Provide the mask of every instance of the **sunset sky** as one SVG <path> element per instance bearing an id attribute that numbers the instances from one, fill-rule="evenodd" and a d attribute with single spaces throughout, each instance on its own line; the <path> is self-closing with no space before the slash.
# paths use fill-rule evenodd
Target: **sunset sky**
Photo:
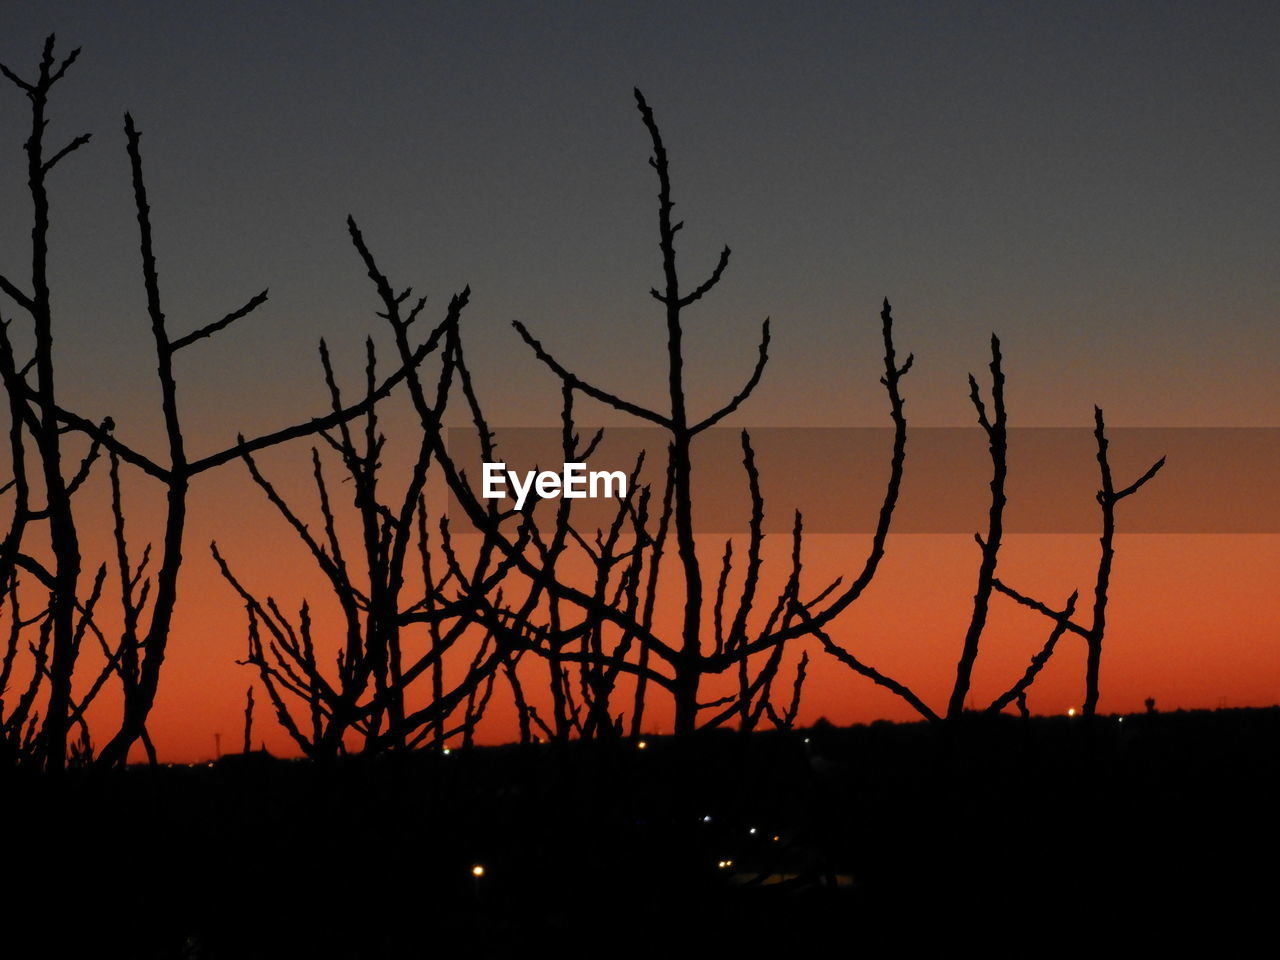
<path id="1" fill-rule="evenodd" d="M 665 327 L 648 289 L 659 282 L 654 171 L 631 88 L 643 89 L 670 149 L 685 282 L 700 282 L 726 242 L 734 252 L 722 285 L 687 314 L 691 406 L 707 412 L 735 392 L 752 369 L 760 321 L 773 321 L 773 351 L 762 385 L 731 423 L 751 427 L 884 427 L 879 303 L 893 302 L 899 350 L 917 358 L 903 386 L 913 427 L 972 426 L 965 375 L 984 372 L 991 331 L 1003 341 L 1012 426 L 1089 428 L 1096 403 L 1115 427 L 1279 428 L 1280 130 L 1275 121 L 1280 9 L 1267 3 L 680 3 L 156 2 L 7 4 L 0 13 L 0 61 L 30 74 L 48 32 L 83 54 L 54 94 L 49 142 L 94 135 L 53 177 L 52 284 L 62 398 L 86 417 L 115 416 L 120 438 L 157 454 L 163 449 L 121 117 L 127 108 L 140 126 L 166 312 L 175 333 L 209 323 L 269 286 L 269 304 L 217 340 L 184 350 L 178 369 L 189 446 L 198 455 L 325 409 L 315 343 L 324 336 L 350 389 L 359 387 L 365 336 L 387 343 L 370 285 L 344 229 L 350 212 L 395 283 L 429 294 L 433 324 L 455 290 L 472 287 L 462 331 L 491 422 L 514 427 L 555 425 L 560 389 L 510 328 L 519 319 L 577 372 L 639 403 L 665 402 Z M 1269 704 L 1280 700 L 1280 548 L 1274 498 L 1258 504 L 1253 532 L 1121 536 L 1103 670 L 1102 709 Z M 150 728 L 163 758 L 187 761 L 238 745 L 245 686 L 243 611 L 207 555 L 213 538 L 247 581 L 292 607 L 319 586 L 300 548 L 237 463 L 196 481 L 179 615 Z M 879 580 L 833 635 L 944 707 L 976 578 L 977 548 L 964 531 L 893 536 Z M 1097 536 L 1067 533 L 1010 537 L 1001 575 L 1054 603 L 1092 585 Z M 28 103 L 7 84 L 0 99 L 0 273 L 27 281 L 30 233 L 23 149 Z M 906 706 L 814 651 L 802 722 L 910 718 Z M 999 602 L 978 665 L 975 702 L 1006 688 L 1044 638 L 1045 623 Z M 1083 697 L 1083 649 L 1068 641 L 1029 698 L 1034 712 L 1063 712 Z M 865 536 L 829 533 L 809 539 L 812 584 L 859 566 Z M 266 455 L 263 468 L 307 505 L 307 444 Z M 87 558 L 107 559 L 101 476 L 83 499 Z M 129 487 L 136 543 L 155 534 L 157 488 L 140 479 Z M 514 735 L 509 693 L 499 688 L 483 739 Z M 1280 466 L 1274 429 L 1261 436 L 1252 483 Z M 288 742 L 261 710 L 257 729 L 270 748 L 287 752 Z M 1187 498 L 1242 499 L 1238 486 L 1207 484 Z M 583 423 L 636 424 L 584 403 Z M 790 546 L 779 535 L 769 551 L 776 577 Z M 393 402 L 386 416 L 392 443 L 407 411 Z M 724 543 L 705 539 L 709 570 Z"/>

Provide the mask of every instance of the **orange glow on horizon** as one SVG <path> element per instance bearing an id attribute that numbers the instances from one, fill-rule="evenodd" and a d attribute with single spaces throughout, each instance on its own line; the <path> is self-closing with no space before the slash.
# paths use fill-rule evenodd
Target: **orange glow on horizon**
<path id="1" fill-rule="evenodd" d="M 1152 696 L 1160 709 L 1269 705 L 1280 701 L 1280 600 L 1271 587 L 1280 568 L 1280 536 L 1227 536 L 1121 535 L 1118 544 L 1101 681 L 1103 712 L 1136 712 Z M 857 605 L 836 621 L 831 636 L 881 671 L 905 683 L 936 709 L 944 708 L 969 611 L 976 572 L 976 548 L 966 536 L 891 536 L 880 574 Z M 159 695 L 149 728 L 162 760 L 191 763 L 212 757 L 216 732 L 226 752 L 237 749 L 243 727 L 244 692 L 257 673 L 233 662 L 244 653 L 244 613 L 210 563 L 193 551 Z M 1074 588 L 1087 598 L 1096 559 L 1096 537 L 1031 535 L 1008 538 L 1001 562 L 1002 577 L 1054 605 Z M 805 726 L 822 716 L 836 724 L 920 718 L 904 701 L 848 671 L 811 642 L 804 643 L 811 660 L 798 722 Z M 971 705 L 981 708 L 1020 675 L 1047 635 L 1048 621 L 1001 598 L 995 601 L 974 676 Z M 1083 697 L 1084 645 L 1067 636 L 1029 693 L 1029 706 L 1035 714 L 1064 714 Z M 291 544 L 289 563 L 266 555 L 244 565 L 247 579 L 290 609 L 309 591 L 316 610 L 316 637 L 325 637 L 324 596 Z M 806 575 L 812 592 L 853 562 L 860 565 L 866 537 L 822 536 L 806 541 Z M 479 744 L 509 742 L 517 737 L 517 715 L 509 690 L 500 679 L 476 737 Z M 258 692 L 253 739 L 280 757 L 297 755 L 298 749 L 274 720 L 268 700 Z M 669 734 L 673 717 L 668 696 L 652 689 L 646 703 L 645 731 Z M 775 704 L 788 702 L 800 645 L 787 655 L 775 683 Z M 118 698 L 110 687 L 95 706 L 96 729 L 107 730 L 118 715 Z M 766 542 L 766 569 L 778 576 L 790 544 L 781 536 Z M 536 705 L 545 668 L 537 662 L 524 666 L 526 693 Z M 734 690 L 735 677 L 708 678 L 704 700 Z M 659 610 L 658 632 L 679 627 L 675 604 Z M 631 684 L 620 683 L 614 712 L 630 709 Z M 721 547 L 707 542 L 709 564 Z"/>

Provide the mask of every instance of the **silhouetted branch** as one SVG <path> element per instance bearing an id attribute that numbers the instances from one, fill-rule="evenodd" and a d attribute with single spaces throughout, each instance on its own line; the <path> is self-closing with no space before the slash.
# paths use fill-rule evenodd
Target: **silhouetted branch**
<path id="1" fill-rule="evenodd" d="M 978 539 L 982 554 L 971 617 L 966 633 L 947 712 L 948 718 L 957 718 L 963 711 L 970 687 L 972 671 L 977 658 L 979 643 L 986 624 L 1003 529 L 1003 515 L 1006 502 L 1005 487 L 1007 476 L 1007 414 L 1004 399 L 1004 378 L 999 340 L 994 333 L 991 338 L 991 363 L 993 417 L 989 416 L 974 375 L 969 375 L 970 397 L 978 416 L 979 423 L 987 435 L 992 471 L 990 486 L 991 496 L 986 537 Z"/>
<path id="2" fill-rule="evenodd" d="M 1133 494 L 1157 474 L 1165 464 L 1167 458 L 1161 457 L 1134 482 L 1120 491 L 1115 492 L 1108 454 L 1109 443 L 1106 437 L 1104 417 L 1101 408 L 1095 406 L 1095 436 L 1102 487 L 1097 496 L 1102 515 L 1102 531 L 1100 539 L 1100 557 L 1095 585 L 1092 628 L 1087 638 L 1086 691 L 1082 713 L 1087 717 L 1094 717 L 1099 696 L 1100 663 L 1105 629 L 1110 577 L 1114 559 L 1115 507 L 1119 501 Z"/>
<path id="3" fill-rule="evenodd" d="M 238 320 L 248 315 L 268 299 L 268 290 L 263 290 L 238 309 L 228 314 L 219 320 L 202 327 L 175 340 L 169 346 L 169 351 L 175 353 L 179 350 L 201 339 L 208 338 Z"/>
<path id="4" fill-rule="evenodd" d="M 83 458 L 77 472 L 67 486 L 67 495 L 72 496 L 88 478 L 92 467 L 101 452 L 101 445 L 97 440 L 91 441 L 89 450 Z M 105 431 L 111 428 L 111 419 L 104 420 L 102 427 Z"/>
<path id="5" fill-rule="evenodd" d="M 719 282 L 724 271 L 728 264 L 731 253 L 730 248 L 726 245 L 721 252 L 717 263 L 710 277 L 693 291 L 680 299 L 679 303 L 680 307 L 686 307 L 700 299 Z"/>
<path id="6" fill-rule="evenodd" d="M 192 462 L 187 467 L 188 475 L 193 476 L 242 456 L 282 443 L 321 432 L 365 414 L 389 394 L 408 375 L 408 368 L 404 366 L 385 379 L 371 394 L 339 411 L 266 434 L 250 440 L 242 440 L 220 452 Z M 415 367 L 434 351 L 451 321 L 448 317 L 433 332 L 411 355 L 409 363 Z M 458 308 L 466 303 L 464 298 Z"/>
<path id="7" fill-rule="evenodd" d="M 53 169 L 56 164 L 66 156 L 90 142 L 91 138 L 91 134 L 83 134 L 76 137 L 70 142 L 58 151 L 48 160 L 44 164 L 41 171 L 46 174 Z"/>
<path id="8" fill-rule="evenodd" d="M 1069 631 L 1085 638 L 1087 650 L 1083 714 L 1087 717 L 1095 716 L 1099 695 L 1099 678 L 1111 573 L 1114 560 L 1114 539 L 1116 530 L 1115 509 L 1117 503 L 1135 493 L 1156 475 L 1165 466 L 1166 458 L 1162 457 L 1154 463 L 1136 480 L 1119 491 L 1115 489 L 1108 453 L 1109 442 L 1106 436 L 1103 411 L 1095 406 L 1095 440 L 1102 488 L 1095 495 L 1100 507 L 1102 524 L 1099 561 L 1095 580 L 1092 622 L 1088 629 L 1070 619 L 1074 609 L 1056 611 L 1039 601 L 1017 591 L 998 580 L 993 581 L 994 588 L 1019 603 L 1054 620 L 1061 631 Z"/>
<path id="9" fill-rule="evenodd" d="M 1020 604 L 1038 612 L 1055 621 L 1062 623 L 1065 629 L 1085 639 L 1089 638 L 1089 629 L 1078 624 L 1071 620 L 1067 612 L 1054 610 L 1041 602 L 1020 593 L 996 578 L 992 581 L 994 589 Z"/>
<path id="10" fill-rule="evenodd" d="M 245 720 L 244 725 L 242 752 L 246 754 L 250 753 L 252 749 L 252 731 L 254 702 L 253 687 L 251 683 L 246 689 L 246 703 L 244 713 Z"/>
<path id="11" fill-rule="evenodd" d="M 801 621 L 823 645 L 824 649 L 854 671 L 891 691 L 906 701 L 926 719 L 935 722 L 940 722 L 941 718 L 907 686 L 881 673 L 876 669 L 865 664 L 846 650 L 835 643 L 830 637 L 800 605 L 796 605 L 796 612 Z"/>
<path id="12" fill-rule="evenodd" d="M 796 670 L 791 699 L 784 715 L 780 719 L 770 705 L 766 704 L 771 719 L 779 729 L 790 730 L 794 727 L 800 706 L 803 688 L 807 675 L 807 668 L 809 661 L 808 654 L 806 650 L 802 654 Z"/>
<path id="13" fill-rule="evenodd" d="M 4 276 L 0 275 L 0 289 L 20 306 L 29 312 L 35 311 L 35 304 L 31 297 L 22 291 L 14 284 Z"/>
<path id="14" fill-rule="evenodd" d="M 1042 649 L 1035 655 L 1021 678 L 1007 691 L 995 699 L 987 709 L 987 713 L 998 713 L 1010 703 L 1017 701 L 1021 709 L 1025 709 L 1025 693 L 1050 658 L 1058 642 L 1065 633 L 1078 598 L 1078 592 L 1073 592 L 1066 604 L 1063 617 L 1056 622 Z"/>
<path id="15" fill-rule="evenodd" d="M 689 428 L 691 434 L 697 434 L 713 426 L 734 412 L 750 395 L 759 383 L 768 360 L 768 348 L 770 343 L 769 322 L 767 318 L 763 324 L 757 362 L 747 383 L 726 405 Z"/>
<path id="16" fill-rule="evenodd" d="M 907 425 L 899 383 L 913 365 L 913 354 L 899 367 L 892 332 L 893 320 L 889 301 L 885 299 L 881 314 L 884 349 L 884 374 L 881 379 L 890 400 L 890 412 L 894 425 L 894 435 L 889 475 L 868 554 L 860 572 L 839 595 L 820 611 L 810 614 L 813 623 L 822 628 L 858 599 L 872 580 L 885 551 L 885 545 L 900 492 L 906 453 Z M 798 621 L 790 627 L 782 630 L 775 636 L 761 638 L 756 645 L 760 650 L 775 642 L 781 642 L 804 635 L 808 625 Z"/>
<path id="17" fill-rule="evenodd" d="M 741 434 L 741 443 L 743 454 L 743 465 L 747 475 L 752 507 L 749 523 L 749 541 L 744 581 L 737 609 L 725 643 L 726 650 L 732 651 L 745 641 L 747 623 L 758 587 L 763 539 L 764 502 L 760 487 L 760 477 L 749 433 L 744 429 Z"/>
<path id="18" fill-rule="evenodd" d="M 535 356 L 557 375 L 565 385 L 625 413 L 650 421 L 667 428 L 671 428 L 671 420 L 661 414 L 625 400 L 590 384 L 568 371 L 544 349 L 540 341 L 533 337 L 520 321 L 513 321 L 513 326 L 525 342 L 533 349 Z"/>

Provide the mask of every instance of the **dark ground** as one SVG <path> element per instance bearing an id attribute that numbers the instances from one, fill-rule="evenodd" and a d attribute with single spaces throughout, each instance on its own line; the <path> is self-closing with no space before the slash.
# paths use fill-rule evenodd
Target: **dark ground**
<path id="1" fill-rule="evenodd" d="M 508 956 L 653 957 L 917 955 L 956 950 L 983 955 L 1035 956 L 1080 951 L 1135 954 L 1200 945 L 1218 955 L 1253 936 L 1272 943 L 1280 920 L 1277 789 L 1280 784 L 1280 708 L 1100 718 L 970 719 L 945 737 L 921 724 L 888 724 L 740 737 L 730 732 L 678 741 L 495 748 L 374 760 L 355 758 L 329 768 L 253 757 L 228 757 L 215 766 L 70 773 L 61 784 L 30 776 L 0 775 L 5 830 L 0 839 L 0 956 L 194 958 Z"/>

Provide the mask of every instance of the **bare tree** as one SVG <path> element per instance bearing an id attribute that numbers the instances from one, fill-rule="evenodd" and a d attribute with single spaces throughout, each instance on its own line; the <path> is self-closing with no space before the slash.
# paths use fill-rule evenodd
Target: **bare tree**
<path id="1" fill-rule="evenodd" d="M 50 595 L 50 641 L 47 674 L 49 686 L 41 740 L 51 767 L 60 768 L 65 757 L 72 695 L 72 680 L 78 648 L 75 638 L 76 597 L 81 567 L 80 546 L 71 506 L 75 483 L 64 475 L 62 430 L 56 412 L 52 317 L 48 279 L 49 196 L 47 183 L 50 172 L 64 159 L 89 141 L 88 135 L 78 136 L 48 156 L 44 144 L 49 93 L 79 56 L 78 48 L 60 62 L 54 57 L 54 37 L 46 40 L 34 81 L 24 81 L 7 67 L 0 68 L 8 79 L 25 93 L 31 104 L 31 130 L 24 147 L 27 157 L 28 186 L 33 206 L 30 293 L 0 276 L 0 288 L 31 317 L 35 345 L 31 361 L 6 385 L 12 390 L 23 390 L 10 405 L 17 422 L 25 424 L 37 451 L 37 468 L 45 499 L 44 509 L 33 512 L 26 502 L 16 511 L 6 548 L 16 551 L 27 523 L 33 519 L 48 522 L 48 545 L 53 557 L 53 569 L 48 572 Z M 29 386 L 25 374 L 34 368 L 35 386 Z"/>
<path id="2" fill-rule="evenodd" d="M 344 636 L 337 653 L 335 679 L 327 678 L 317 651 L 310 605 L 303 603 L 296 620 L 286 616 L 273 598 L 257 599 L 234 575 L 215 544 L 212 553 L 224 577 L 244 601 L 249 619 L 249 651 L 244 663 L 254 666 L 282 725 L 308 757 L 327 758 L 343 752 L 348 732 L 362 737 L 365 750 L 376 751 L 442 742 L 454 731 L 444 725 L 459 708 L 465 714 L 458 729 L 469 743 L 492 689 L 492 682 L 506 658 L 489 630 L 457 687 L 444 691 L 442 667 L 446 656 L 476 622 L 465 602 L 448 604 L 444 599 L 449 582 L 457 578 L 495 589 L 502 577 L 490 579 L 491 553 L 485 553 L 472 571 L 464 571 L 448 541 L 448 524 L 441 529 L 447 569 L 443 578 L 435 576 L 427 536 L 425 489 L 433 459 L 431 439 L 422 437 L 406 488 L 389 502 L 381 492 L 380 478 L 386 444 L 374 405 L 365 410 L 359 435 L 346 423 L 320 435 L 337 454 L 350 487 L 361 533 L 356 560 L 343 544 L 320 450 L 311 449 L 312 468 L 323 532 L 319 538 L 262 473 L 250 453 L 242 457 L 252 477 L 304 545 L 327 580 L 340 612 Z M 456 371 L 454 330 L 466 300 L 455 297 L 444 320 L 427 340 L 446 347 L 432 407 L 438 417 L 443 412 Z M 327 349 L 321 347 L 324 375 L 335 411 L 344 407 Z M 404 599 L 410 559 L 421 559 L 422 593 L 411 601 Z M 421 709 L 412 709 L 409 690 L 422 677 L 429 677 L 430 690 Z M 377 390 L 375 353 L 371 340 L 367 345 L 366 397 Z M 406 647 L 406 631 L 418 627 L 427 641 L 417 653 Z M 288 701 L 299 701 L 308 717 L 299 721 Z"/>
<path id="3" fill-rule="evenodd" d="M 1068 631 L 1083 638 L 1087 647 L 1085 696 L 1082 713 L 1087 717 L 1095 716 L 1100 693 L 1100 672 L 1111 574 L 1115 553 L 1114 541 L 1116 530 L 1115 508 L 1123 500 L 1137 492 L 1165 466 L 1166 458 L 1162 457 L 1154 463 L 1137 479 L 1122 489 L 1116 490 L 1110 464 L 1103 411 L 1095 406 L 1095 439 L 1101 486 L 1096 495 L 1100 509 L 1101 527 L 1099 561 L 1094 581 L 1092 623 L 1087 627 L 1076 622 L 1073 617 L 1077 595 L 1073 594 L 1063 610 L 1055 610 L 998 580 L 994 582 L 995 589 L 1023 605 L 1042 613 L 1056 624 L 1046 648 L 1050 653 L 1057 638 Z M 1048 652 L 1041 652 L 1047 660 Z"/>
<path id="4" fill-rule="evenodd" d="M 613 408 L 658 425 L 668 433 L 673 512 L 672 524 L 685 590 L 680 643 L 663 654 L 672 671 L 671 688 L 675 705 L 675 729 L 679 732 L 691 731 L 697 723 L 699 682 L 702 675 L 703 579 L 696 548 L 693 505 L 691 448 L 694 438 L 735 411 L 747 398 L 759 382 L 768 359 L 769 321 L 764 321 L 756 366 L 742 389 L 720 408 L 698 420 L 687 410 L 682 313 L 706 295 L 720 281 L 730 257 L 730 248 L 724 247 L 709 278 L 689 291 L 682 287 L 676 261 L 675 235 L 683 226 L 683 221 L 673 223 L 669 163 L 665 147 L 651 109 L 638 89 L 635 98 L 654 149 L 650 160 L 659 180 L 659 243 L 662 256 L 663 287 L 650 292 L 664 307 L 667 333 L 669 411 L 661 412 L 632 403 L 575 376 L 545 350 L 523 325 L 516 321 L 516 329 L 538 358 L 568 386 Z"/>
<path id="5" fill-rule="evenodd" d="M 912 362 L 898 363 L 892 337 L 892 318 L 887 301 L 881 314 L 886 353 L 883 382 L 889 392 L 896 429 L 888 481 L 870 551 L 861 568 L 846 584 L 839 579 L 806 601 L 801 599 L 802 522 L 798 515 L 794 526 L 792 572 L 762 626 L 752 626 L 760 579 L 763 510 L 749 437 L 743 435 L 744 463 L 753 502 L 743 585 L 731 615 L 725 588 L 732 569 L 732 548 L 727 549 L 711 611 L 705 602 L 701 564 L 696 550 L 693 508 L 691 448 L 696 437 L 737 410 L 758 384 L 768 357 L 768 323 L 763 329 L 756 366 L 741 391 L 715 411 L 698 420 L 687 411 L 682 313 L 717 285 L 729 261 L 726 247 L 707 281 L 685 293 L 676 266 L 674 236 L 684 224 L 673 221 L 668 157 L 651 110 L 637 90 L 636 99 L 654 150 L 650 161 L 659 179 L 659 235 L 665 285 L 651 294 L 663 305 L 667 325 L 669 411 L 648 410 L 574 375 L 519 322 L 515 328 L 541 362 L 556 375 L 569 402 L 577 393 L 661 427 L 669 439 L 666 480 L 656 533 L 643 536 L 638 527 L 628 557 L 649 553 L 647 564 L 614 562 L 622 556 L 613 550 L 589 549 L 599 574 L 603 566 L 619 566 L 619 581 L 606 590 L 599 575 L 592 589 L 581 589 L 548 569 L 548 553 L 521 549 L 503 528 L 504 519 L 479 500 L 441 442 L 436 454 L 446 480 L 470 521 L 513 567 L 543 590 L 553 618 L 543 625 L 532 622 L 533 608 L 496 604 L 491 598 L 475 595 L 469 598 L 491 618 L 514 632 L 510 642 L 522 644 L 552 664 L 553 694 L 563 675 L 556 664 L 587 664 L 586 677 L 629 673 L 637 683 L 630 730 L 638 734 L 646 690 L 653 684 L 670 693 L 675 704 L 677 733 L 696 729 L 701 710 L 720 709 L 707 723 L 713 726 L 735 717 L 752 726 L 766 710 L 770 686 L 780 663 L 782 645 L 819 631 L 862 595 L 878 568 L 900 487 L 905 449 L 905 428 L 899 384 Z M 653 612 L 659 584 L 658 571 L 668 533 L 674 538 L 683 586 L 681 629 L 674 642 L 654 633 Z M 403 359 L 411 350 L 401 310 L 410 293 L 396 294 L 352 222 L 351 233 L 378 291 Z M 738 668 L 739 693 L 710 703 L 698 700 L 703 677 Z M 413 372 L 408 385 L 425 435 L 440 437 L 441 426 Z M 708 613 L 715 629 L 714 646 L 703 643 Z M 746 664 L 758 654 L 766 659 L 753 679 Z M 557 523 L 557 537 L 567 529 L 575 542 L 585 542 L 562 520 Z M 582 688 L 586 697 L 602 698 L 590 679 Z M 600 639 L 610 630 L 615 640 L 609 649 Z"/>
<path id="6" fill-rule="evenodd" d="M 1127 488 L 1113 487 L 1101 410 L 1095 414 L 1103 530 L 1090 627 L 1075 622 L 1075 594 L 1060 612 L 1017 592 L 998 579 L 1007 471 L 1007 421 L 1000 341 L 992 336 L 990 408 L 971 375 L 970 397 L 987 438 L 992 468 L 986 533 L 976 537 L 981 552 L 974 601 L 947 707 L 936 713 L 906 686 L 863 662 L 829 636 L 830 625 L 864 593 L 884 556 L 904 472 L 907 426 L 900 386 L 913 361 L 898 362 L 889 302 L 882 307 L 883 375 L 894 429 L 888 476 L 869 550 L 858 569 L 811 595 L 803 585 L 803 518 L 797 513 L 792 527 L 790 569 L 777 596 L 764 603 L 761 593 L 765 506 L 750 434 L 741 434 L 742 462 L 751 504 L 745 550 L 727 541 L 712 588 L 699 555 L 693 490 L 695 441 L 741 408 L 758 386 L 769 358 L 769 320 L 764 321 L 753 368 L 737 393 L 702 415 L 692 410 L 684 337 L 686 314 L 721 282 L 731 255 L 725 246 L 707 278 L 692 288 L 680 280 L 669 157 L 652 110 L 638 89 L 635 94 L 658 182 L 658 227 L 662 282 L 650 292 L 661 306 L 666 330 L 666 405 L 652 410 L 578 377 L 519 321 L 514 329 L 562 388 L 561 447 L 566 462 L 586 460 L 602 439 L 580 437 L 574 406 L 582 396 L 659 428 L 666 458 L 660 487 L 644 481 L 642 454 L 611 520 L 593 533 L 583 530 L 563 498 L 544 536 L 536 497 L 520 511 L 482 501 L 444 443 L 443 415 L 452 394 L 461 393 L 487 462 L 497 447 L 465 360 L 460 322 L 470 289 L 452 298 L 444 321 L 420 338 L 416 327 L 426 300 L 392 288 L 352 217 L 347 226 L 392 336 L 396 370 L 380 380 L 371 341 L 359 401 L 344 401 L 324 342 L 320 353 L 331 406 L 326 413 L 198 457 L 187 451 L 175 363 L 181 351 L 229 328 L 267 302 L 266 289 L 220 318 L 174 337 L 164 312 L 138 130 L 127 113 L 124 128 L 166 443 L 165 455 L 153 458 L 119 439 L 112 417 L 93 420 L 60 406 L 53 362 L 55 333 L 48 280 L 49 174 L 90 139 L 84 134 L 51 153 L 44 145 L 49 94 L 79 53 L 58 61 L 49 37 L 33 81 L 0 69 L 31 101 L 31 131 L 25 146 L 33 218 L 30 292 L 0 275 L 0 290 L 30 318 L 31 357 L 22 361 L 8 321 L 0 323 L 0 376 L 8 401 L 12 512 L 0 549 L 0 608 L 9 618 L 0 671 L 2 695 L 24 650 L 32 667 L 30 682 L 8 707 L 0 699 L 0 741 L 9 757 L 55 769 L 94 757 L 85 711 L 113 676 L 122 684 L 122 724 L 96 757 L 101 764 L 123 764 L 137 741 L 155 759 L 146 724 L 156 696 L 176 608 L 191 480 L 238 459 L 313 557 L 341 612 L 342 638 L 333 673 L 321 666 L 309 604 L 288 617 L 272 597 L 260 598 L 237 579 L 215 545 L 213 557 L 247 609 L 248 662 L 285 728 L 304 752 L 322 758 L 342 752 L 349 733 L 363 738 L 365 750 L 405 749 L 459 735 L 469 743 L 501 677 L 517 706 L 521 740 L 640 734 L 648 692 L 655 686 L 672 696 L 677 733 L 734 722 L 746 732 L 766 718 L 783 729 L 795 725 L 809 659 L 800 656 L 788 706 L 776 709 L 772 694 L 789 646 L 810 636 L 853 671 L 897 693 L 929 720 L 956 719 L 965 708 L 994 593 L 1002 593 L 1052 619 L 1051 635 L 1021 677 L 988 708 L 1019 704 L 1066 632 L 1087 641 L 1086 714 L 1096 710 L 1117 504 L 1156 475 L 1163 459 Z M 320 448 L 310 455 L 323 532 L 317 536 L 256 465 L 255 453 L 309 435 L 323 441 L 341 463 L 361 533 L 358 550 L 342 544 Z M 95 621 L 109 567 L 103 563 L 85 589 L 75 495 L 106 452 L 122 629 L 109 641 Z M 380 474 L 384 444 L 376 408 L 403 382 L 417 418 L 416 461 L 408 483 L 388 499 Z M 161 484 L 166 506 L 159 549 L 132 554 L 126 533 L 122 464 Z M 464 558 L 447 517 L 429 523 L 424 492 L 430 470 L 437 470 L 480 544 Z M 665 557 L 674 544 L 681 624 L 675 636 L 663 636 L 655 623 Z M 520 670 L 534 656 L 549 672 L 550 717 L 541 716 Z M 103 656 L 99 671 L 77 690 L 76 670 L 84 640 L 91 637 Z M 463 649 L 463 640 L 473 643 L 469 664 L 452 688 L 445 681 L 445 659 Z M 735 692 L 704 702 L 707 678 L 734 672 Z M 629 724 L 616 696 L 624 676 L 634 684 Z M 588 577 L 574 581 L 569 556 L 587 559 Z M 441 363 L 433 384 L 422 368 L 432 355 Z M 410 582 L 422 591 L 406 601 Z"/>
<path id="7" fill-rule="evenodd" d="M 978 582 L 946 713 L 937 713 L 907 686 L 867 665 L 802 615 L 826 650 L 851 669 L 901 697 L 926 719 L 936 722 L 958 719 L 964 711 L 993 594 L 1001 593 L 1049 617 L 1055 624 L 1041 649 L 1034 655 L 1023 675 L 985 709 L 996 714 L 1015 701 L 1025 714 L 1027 691 L 1049 660 L 1062 637 L 1069 631 L 1086 639 L 1087 651 L 1085 715 L 1092 716 L 1096 709 L 1100 663 L 1111 566 L 1114 558 L 1115 506 L 1121 500 L 1134 494 L 1164 466 L 1164 457 L 1151 466 L 1138 480 L 1118 492 L 1114 488 L 1107 453 L 1108 444 L 1101 410 L 1095 407 L 1095 435 L 1103 486 L 1097 495 L 1102 514 L 1101 556 L 1095 582 L 1093 626 L 1086 628 L 1072 620 L 1079 594 L 1073 592 L 1060 612 L 1007 586 L 996 574 L 1002 540 L 1008 466 L 1007 412 L 1004 394 L 1005 379 L 998 336 L 991 336 L 991 409 L 983 401 L 976 378 L 969 375 L 970 398 L 987 439 L 991 469 L 987 533 L 974 535 L 980 550 Z M 900 438 L 905 439 L 905 425 L 900 405 L 895 408 Z"/>
<path id="8" fill-rule="evenodd" d="M 34 345 L 31 360 L 19 366 L 6 324 L 0 340 L 0 369 L 9 403 L 15 508 L 0 558 L 0 584 L 12 585 L 17 567 L 30 572 L 48 593 L 49 642 L 39 647 L 41 668 L 36 673 L 48 686 L 42 727 L 34 746 L 47 769 L 58 770 L 66 763 L 69 729 L 83 720 L 85 701 L 76 701 L 72 685 L 82 637 L 93 628 L 89 602 L 78 599 L 82 559 L 73 499 L 102 450 L 163 484 L 166 508 L 161 548 L 149 597 L 122 595 L 127 630 L 117 653 L 106 650 L 109 666 L 123 679 L 124 711 L 121 726 L 98 755 L 99 763 L 123 764 L 133 743 L 146 737 L 146 719 L 154 702 L 176 605 L 190 480 L 203 472 L 274 445 L 334 427 L 364 413 L 402 381 L 408 371 L 402 367 L 355 405 L 247 440 L 198 459 L 187 455 L 173 363 L 178 352 L 223 330 L 257 309 L 268 298 L 265 290 L 225 316 L 177 337 L 171 336 L 163 310 L 137 129 L 127 113 L 124 122 L 138 225 L 146 305 L 154 340 L 168 455 L 159 462 L 117 439 L 111 417 L 95 422 L 59 406 L 53 359 L 54 329 L 48 281 L 49 175 L 62 160 L 89 142 L 89 135 L 78 136 L 50 155 L 44 146 L 49 93 L 76 60 L 78 49 L 60 62 L 54 57 L 55 39 L 47 38 L 34 81 L 26 81 L 5 66 L 0 70 L 31 102 L 31 131 L 25 146 L 33 214 L 30 292 L 0 275 L 0 289 L 30 317 Z M 35 558 L 44 552 L 24 549 L 32 522 L 47 522 L 51 570 Z M 89 448 L 69 477 L 64 467 L 68 431 L 87 435 Z M 131 579 L 128 556 L 117 545 L 122 584 Z M 37 477 L 46 502 L 32 507 L 32 479 Z M 419 364 L 432 349 L 424 344 L 407 362 Z M 145 629 L 141 617 L 149 599 L 150 606 Z"/>

